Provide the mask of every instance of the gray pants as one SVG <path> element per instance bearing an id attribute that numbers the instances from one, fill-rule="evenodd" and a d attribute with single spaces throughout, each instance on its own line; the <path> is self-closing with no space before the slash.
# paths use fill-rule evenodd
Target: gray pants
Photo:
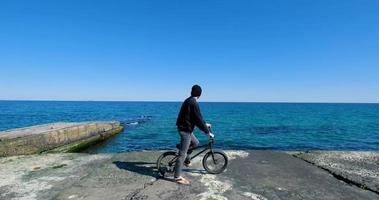
<path id="1" fill-rule="evenodd" d="M 199 141 L 198 140 L 193 133 L 179 131 L 180 138 L 181 140 L 179 152 L 179 156 L 177 160 L 176 161 L 175 168 L 175 172 L 174 177 L 177 178 L 181 175 L 183 164 L 186 159 L 190 159 L 190 151 L 188 155 L 187 152 L 190 146 L 192 149 L 193 147 L 197 147 L 199 145 Z"/>

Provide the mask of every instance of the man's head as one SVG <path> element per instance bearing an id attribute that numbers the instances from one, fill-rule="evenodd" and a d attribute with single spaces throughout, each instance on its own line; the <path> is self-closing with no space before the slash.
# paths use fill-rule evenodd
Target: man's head
<path id="1" fill-rule="evenodd" d="M 194 85 L 192 86 L 191 95 L 193 97 L 195 97 L 199 98 L 201 96 L 202 90 L 200 86 L 198 85 Z"/>

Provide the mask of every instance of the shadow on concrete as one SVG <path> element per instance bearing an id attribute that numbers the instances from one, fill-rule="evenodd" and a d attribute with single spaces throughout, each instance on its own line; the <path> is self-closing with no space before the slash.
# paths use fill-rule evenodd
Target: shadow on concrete
<path id="1" fill-rule="evenodd" d="M 155 171 L 155 163 L 147 162 L 130 162 L 118 161 L 114 161 L 113 164 L 114 164 L 120 169 L 121 169 L 137 173 L 143 175 L 150 176 L 155 178 L 157 177 L 157 173 Z"/>
<path id="2" fill-rule="evenodd" d="M 167 177 L 165 177 L 159 176 L 156 170 L 155 163 L 147 162 L 132 162 L 118 161 L 114 161 L 113 164 L 115 164 L 118 168 L 143 175 L 154 177 L 154 178 L 171 182 L 176 182 L 173 176 Z M 185 172 L 204 175 L 208 173 L 205 170 L 201 169 L 183 169 L 184 173 Z"/>
<path id="3" fill-rule="evenodd" d="M 132 172 L 138 173 L 139 174 L 153 177 L 157 179 L 163 180 L 171 182 L 175 182 L 174 178 L 172 177 L 165 177 L 159 176 L 156 170 L 155 163 L 147 162 L 130 162 L 118 161 L 114 161 L 113 164 L 114 164 L 120 169 L 126 170 Z"/>
<path id="4" fill-rule="evenodd" d="M 184 172 L 192 173 L 197 174 L 203 175 L 208 173 L 206 170 L 202 169 L 183 169 Z"/>

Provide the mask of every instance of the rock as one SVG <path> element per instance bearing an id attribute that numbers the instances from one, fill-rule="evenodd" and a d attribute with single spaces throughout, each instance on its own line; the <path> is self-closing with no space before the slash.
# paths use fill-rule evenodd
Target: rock
<path id="1" fill-rule="evenodd" d="M 357 186 L 363 188 L 370 190 L 379 194 L 379 151 L 311 151 L 306 153 L 300 153 L 295 156 L 313 164 L 319 167 L 328 171 L 336 177 L 349 183 Z"/>

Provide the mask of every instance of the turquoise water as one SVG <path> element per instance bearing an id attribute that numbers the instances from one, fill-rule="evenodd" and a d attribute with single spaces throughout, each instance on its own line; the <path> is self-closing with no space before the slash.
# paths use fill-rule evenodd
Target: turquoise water
<path id="1" fill-rule="evenodd" d="M 292 150 L 327 149 L 344 150 L 379 150 L 379 104 L 310 104 L 288 103 L 199 103 L 205 119 L 212 124 L 216 137 L 216 143 L 218 147 L 226 149 L 269 149 Z M 164 149 L 173 148 L 178 141 L 178 136 L 175 125 L 177 114 L 181 103 L 143 102 L 68 102 L 46 101 L 0 101 L 0 131 L 15 128 L 60 121 L 68 121 L 120 120 L 127 126 L 124 132 L 109 140 L 89 150 L 93 152 L 120 152 L 147 149 Z M 196 129 L 195 133 L 202 142 L 206 141 L 206 137 Z"/>

